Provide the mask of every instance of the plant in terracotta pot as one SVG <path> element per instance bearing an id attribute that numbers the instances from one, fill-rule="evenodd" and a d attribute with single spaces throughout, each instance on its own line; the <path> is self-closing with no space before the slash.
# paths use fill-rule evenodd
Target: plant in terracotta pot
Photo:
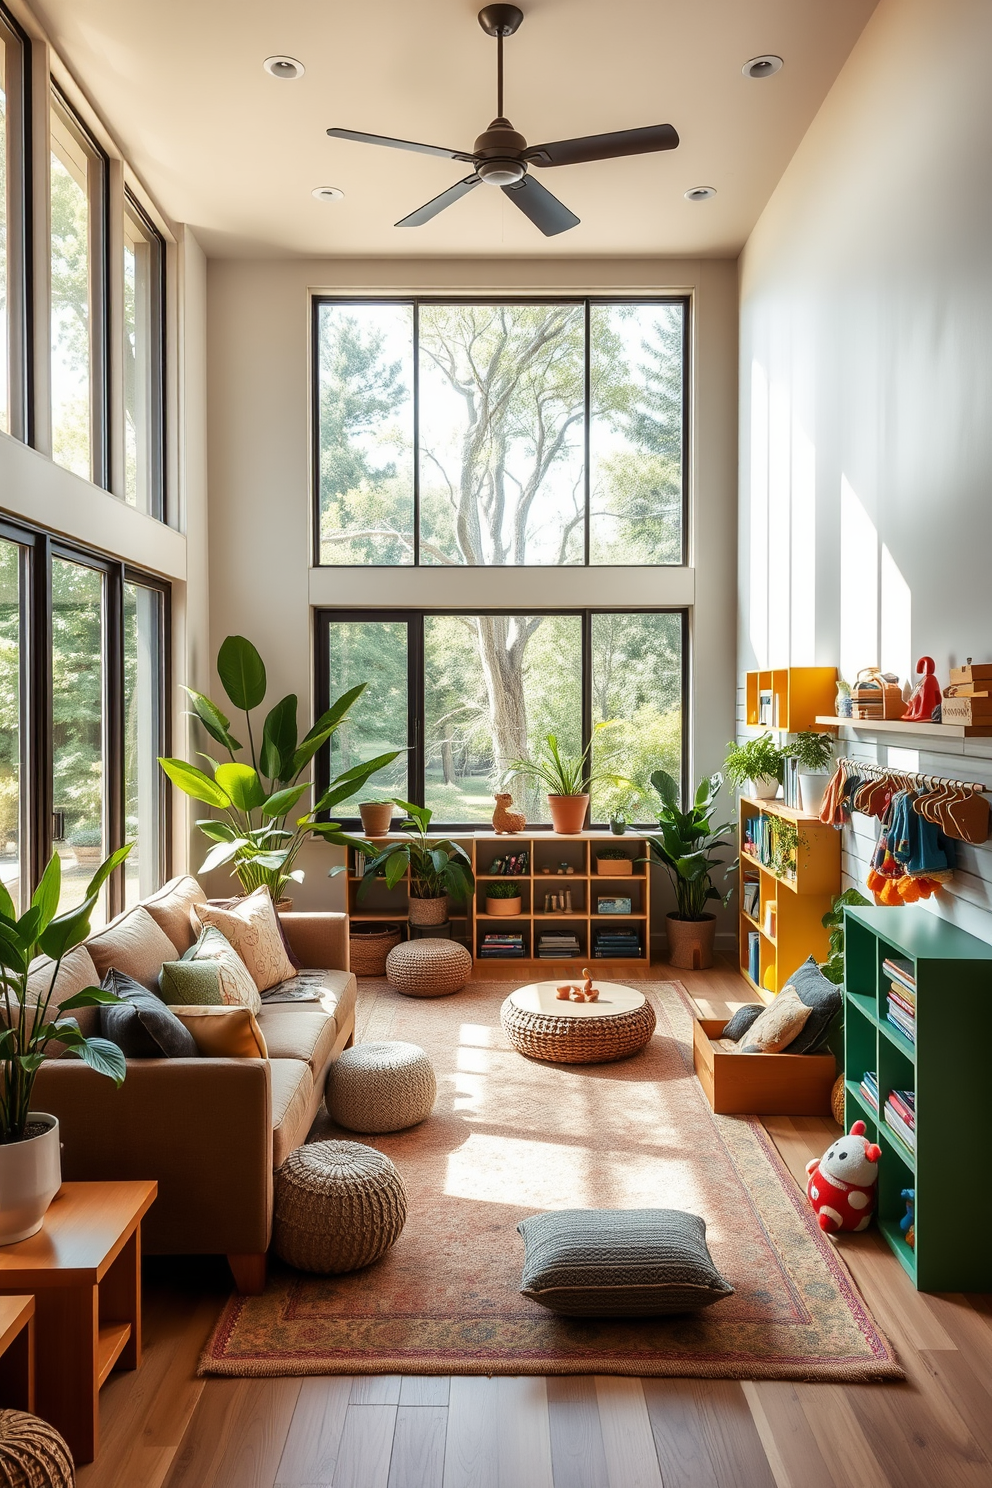
<path id="1" fill-rule="evenodd" d="M 369 837 L 384 836 L 389 832 L 396 804 L 391 800 L 373 800 L 360 802 L 358 808 L 364 830 Z"/>
<path id="2" fill-rule="evenodd" d="M 757 799 L 773 799 L 783 778 L 783 761 L 786 754 L 774 742 L 770 733 L 766 733 L 756 738 L 748 739 L 740 743 L 728 743 L 724 769 L 727 779 L 743 793 Z"/>
<path id="3" fill-rule="evenodd" d="M 677 909 L 667 915 L 670 964 L 687 969 L 701 969 L 712 965 L 715 915 L 706 908 L 711 900 L 728 902 L 730 894 L 723 896 L 712 882 L 712 872 L 726 861 L 713 853 L 732 846 L 721 834 L 734 828 L 730 822 L 714 826 L 715 800 L 723 780 L 718 772 L 700 782 L 688 811 L 680 810 L 680 786 L 668 772 L 659 769 L 650 778 L 661 799 L 658 836 L 649 836 L 650 857 L 639 861 L 659 861 L 666 868 L 676 895 Z"/>
<path id="4" fill-rule="evenodd" d="M 574 835 L 582 831 L 589 802 L 589 789 L 592 784 L 602 781 L 615 785 L 633 785 L 623 777 L 605 770 L 589 770 L 589 761 L 597 733 L 611 726 L 612 720 L 595 725 L 592 739 L 580 755 L 562 754 L 556 734 L 547 734 L 533 758 L 513 761 L 507 767 L 505 778 L 507 782 L 515 778 L 531 779 L 545 786 L 554 832 L 564 835 Z"/>
<path id="5" fill-rule="evenodd" d="M 429 835 L 431 809 L 396 799 L 406 816 L 399 828 L 406 836 L 390 842 L 378 854 L 372 845 L 364 844 L 368 863 L 357 895 L 361 901 L 374 879 L 384 877 L 387 888 L 391 890 L 409 873 L 410 879 L 409 921 L 418 926 L 444 924 L 448 917 L 447 906 L 449 898 L 458 903 L 465 903 L 475 888 L 470 856 L 457 843 Z"/>
<path id="6" fill-rule="evenodd" d="M 499 881 L 487 885 L 485 901 L 485 914 L 497 916 L 514 916 L 521 914 L 522 900 L 520 885 L 511 881 Z"/>
<path id="7" fill-rule="evenodd" d="M 787 745 L 784 752 L 798 762 L 800 793 L 804 812 L 810 815 L 818 815 L 829 775 L 834 743 L 831 735 L 808 729 L 797 733 Z"/>
<path id="8" fill-rule="evenodd" d="M 55 985 L 62 959 L 89 935 L 91 915 L 105 879 L 126 859 L 133 843 L 108 856 L 90 880 L 82 903 L 58 914 L 61 891 L 61 859 L 55 854 L 47 866 L 32 899 L 30 908 L 19 918 L 7 889 L 0 883 L 0 1057 L 0 1246 L 14 1243 L 37 1232 L 61 1183 L 59 1123 L 54 1116 L 30 1109 L 36 1075 L 50 1043 L 56 1042 L 91 1068 L 121 1084 L 127 1071 L 122 1049 L 102 1037 L 84 1037 L 71 1013 L 76 1009 L 120 1002 L 119 997 L 98 987 L 85 988 L 51 1008 Z M 40 996 L 33 996 L 29 984 L 31 962 L 41 954 L 55 963 L 50 981 Z"/>

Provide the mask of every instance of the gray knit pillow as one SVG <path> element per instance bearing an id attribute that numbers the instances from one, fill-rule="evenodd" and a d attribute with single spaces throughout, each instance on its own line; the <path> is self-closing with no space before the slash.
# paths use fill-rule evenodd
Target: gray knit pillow
<path id="1" fill-rule="evenodd" d="M 720 1037 L 735 1041 L 739 1041 L 765 1009 L 765 1004 L 746 1004 L 737 1010 L 725 1026 Z"/>
<path id="2" fill-rule="evenodd" d="M 574 1316 L 605 1317 L 637 1317 L 693 1311 L 732 1295 L 734 1288 L 717 1272 L 705 1242 L 705 1220 L 693 1214 L 669 1209 L 551 1211 L 521 1221 L 516 1227 L 526 1243 L 521 1293 L 554 1312 Z"/>
<path id="3" fill-rule="evenodd" d="M 811 1012 L 801 1031 L 782 1052 L 790 1054 L 814 1053 L 823 1047 L 834 1019 L 841 1012 L 842 996 L 839 988 L 824 976 L 814 957 L 810 956 L 788 979 L 782 990 L 789 986 L 793 988 L 802 1003 L 811 1008 Z"/>

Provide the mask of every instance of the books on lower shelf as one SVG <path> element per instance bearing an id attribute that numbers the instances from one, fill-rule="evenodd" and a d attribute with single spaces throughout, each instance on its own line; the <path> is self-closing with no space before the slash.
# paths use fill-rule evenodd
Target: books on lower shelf
<path id="1" fill-rule="evenodd" d="M 915 1152 L 915 1092 L 907 1090 L 903 1091 L 892 1090 L 886 1099 L 883 1112 L 885 1123 L 906 1145 L 909 1149 Z"/>
<path id="2" fill-rule="evenodd" d="M 577 936 L 573 933 L 543 933 L 538 937 L 537 948 L 537 955 L 539 959 L 576 959 L 582 954 Z"/>
<path id="3" fill-rule="evenodd" d="M 895 1027 L 912 1043 L 916 1043 L 916 999 L 915 992 L 911 991 L 901 982 L 893 982 L 887 997 L 887 1020 Z"/>
<path id="4" fill-rule="evenodd" d="M 641 939 L 639 930 L 608 927 L 595 929 L 593 944 L 593 956 L 597 958 L 632 958 L 641 956 Z"/>
<path id="5" fill-rule="evenodd" d="M 525 954 L 523 935 L 519 933 L 503 933 L 491 932 L 484 935 L 479 951 L 479 958 L 504 959 L 523 958 Z"/>
<path id="6" fill-rule="evenodd" d="M 871 1108 L 877 1112 L 879 1107 L 879 1099 L 877 1077 L 875 1071 L 865 1071 L 860 1084 L 860 1092 Z"/>
<path id="7" fill-rule="evenodd" d="M 883 972 L 914 994 L 916 990 L 916 980 L 912 962 L 908 958 L 888 957 L 883 960 Z"/>
<path id="8" fill-rule="evenodd" d="M 749 931 L 748 936 L 748 973 L 754 985 L 760 985 L 760 936 L 758 931 Z"/>

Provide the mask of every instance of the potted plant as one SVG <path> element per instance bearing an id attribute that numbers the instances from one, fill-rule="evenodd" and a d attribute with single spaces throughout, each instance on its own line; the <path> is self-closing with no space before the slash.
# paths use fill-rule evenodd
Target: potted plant
<path id="1" fill-rule="evenodd" d="M 756 799 L 773 799 L 783 778 L 783 765 L 784 753 L 774 742 L 770 733 L 766 733 L 756 738 L 748 739 L 741 743 L 728 743 L 725 764 L 725 772 L 728 779 L 741 793 Z"/>
<path id="2" fill-rule="evenodd" d="M 360 802 L 358 808 L 364 830 L 369 837 L 385 836 L 389 831 L 396 804 L 391 800 L 373 800 Z"/>
<path id="3" fill-rule="evenodd" d="M 598 781 L 628 785 L 633 784 L 618 775 L 604 771 L 589 771 L 588 764 L 596 734 L 611 725 L 611 720 L 596 725 L 589 743 L 580 755 L 561 754 L 556 735 L 547 734 L 534 759 L 523 759 L 511 762 L 507 768 L 505 779 L 528 778 L 542 783 L 547 792 L 553 830 L 560 835 L 573 835 L 582 831 L 589 802 L 589 787 Z"/>
<path id="4" fill-rule="evenodd" d="M 629 854 L 620 848 L 610 847 L 602 847 L 595 852 L 597 876 L 627 876 L 632 875 L 633 861 Z"/>
<path id="5" fill-rule="evenodd" d="M 821 964 L 820 969 L 825 978 L 836 985 L 843 984 L 845 967 L 845 919 L 844 910 L 846 906 L 856 906 L 869 907 L 871 902 L 855 888 L 848 888 L 832 899 L 831 908 L 821 919 L 821 924 L 829 933 L 829 953 L 827 961 Z"/>
<path id="6" fill-rule="evenodd" d="M 711 900 L 728 901 L 712 883 L 712 871 L 726 860 L 713 856 L 714 851 L 732 845 L 722 839 L 722 834 L 732 828 L 732 822 L 714 826 L 715 800 L 723 780 L 719 772 L 705 779 L 698 785 L 691 807 L 683 812 L 680 808 L 680 788 L 674 778 L 663 769 L 651 775 L 651 782 L 661 798 L 659 817 L 659 835 L 648 837 L 651 855 L 665 866 L 675 891 L 677 908 L 667 916 L 668 926 L 669 958 L 672 965 L 688 969 L 702 969 L 712 965 L 715 916 L 705 908 Z"/>
<path id="7" fill-rule="evenodd" d="M 625 834 L 628 824 L 628 818 L 625 812 L 617 810 L 611 813 L 609 820 L 610 831 L 614 835 L 620 836 Z"/>
<path id="8" fill-rule="evenodd" d="M 373 774 L 397 758 L 398 750 L 354 766 L 335 777 L 309 811 L 287 824 L 301 799 L 311 789 L 311 780 L 300 778 L 318 751 L 339 729 L 368 684 L 361 683 L 340 696 L 300 740 L 297 719 L 298 699 L 293 693 L 281 699 L 266 714 L 259 733 L 250 716 L 264 702 L 267 684 L 264 664 L 254 645 L 242 636 L 228 636 L 221 645 L 217 661 L 218 674 L 231 705 L 244 712 L 251 764 L 236 760 L 244 747 L 231 733 L 231 722 L 212 700 L 186 687 L 194 715 L 210 737 L 227 751 L 229 762 L 220 763 L 208 755 L 212 776 L 181 759 L 160 758 L 159 763 L 170 780 L 187 795 L 225 814 L 222 819 L 201 819 L 195 824 L 215 845 L 198 868 L 203 874 L 230 863 L 245 895 L 265 884 L 277 903 L 290 880 L 302 882 L 304 873 L 293 865 L 306 839 L 317 835 L 332 844 L 368 851 L 368 845 L 343 833 L 338 823 L 317 818 L 358 794 Z"/>
<path id="9" fill-rule="evenodd" d="M 797 760 L 801 798 L 803 811 L 809 815 L 818 815 L 829 775 L 834 743 L 831 735 L 808 729 L 798 733 L 786 746 L 787 755 Z"/>
<path id="10" fill-rule="evenodd" d="M 372 881 L 383 875 L 388 889 L 393 889 L 409 871 L 410 879 L 409 920 L 412 925 L 438 925 L 446 922 L 448 898 L 460 903 L 467 900 L 475 887 L 470 857 L 461 846 L 449 840 L 429 836 L 431 809 L 396 799 L 396 804 L 407 814 L 399 828 L 407 837 L 390 842 L 379 853 L 372 844 L 363 844 L 367 857 L 367 866 L 357 895 L 361 901 Z"/>
<path id="11" fill-rule="evenodd" d="M 127 858 L 131 843 L 107 857 L 88 884 L 83 902 L 58 915 L 61 886 L 61 862 L 57 854 L 50 859 L 26 913 L 18 918 L 8 890 L 0 883 L 0 1010 L 5 1026 L 0 1034 L 0 1246 L 15 1243 L 37 1232 L 61 1183 L 59 1121 L 52 1115 L 30 1109 L 36 1074 L 49 1044 L 56 1040 L 70 1053 L 120 1085 L 127 1071 L 122 1050 L 106 1039 L 84 1036 L 70 1014 L 74 1009 L 120 1002 L 114 994 L 93 986 L 79 991 L 49 1012 L 62 958 L 90 934 L 90 917 L 105 879 Z M 39 954 L 49 957 L 55 965 L 46 991 L 37 1001 L 29 998 L 30 965 Z"/>
<path id="12" fill-rule="evenodd" d="M 521 914 L 522 900 L 519 884 L 512 882 L 498 881 L 487 885 L 485 900 L 485 914 L 492 916 L 515 916 Z"/>
<path id="13" fill-rule="evenodd" d="M 84 868 L 98 864 L 102 858 L 103 835 L 101 825 L 82 825 L 75 828 L 68 834 L 67 843 L 71 849 L 78 865 Z"/>

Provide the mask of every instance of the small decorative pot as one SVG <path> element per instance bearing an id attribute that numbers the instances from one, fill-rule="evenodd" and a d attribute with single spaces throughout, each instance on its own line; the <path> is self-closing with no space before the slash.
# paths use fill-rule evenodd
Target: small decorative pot
<path id="1" fill-rule="evenodd" d="M 395 807 L 392 802 L 381 803 L 375 802 L 364 802 L 359 804 L 359 812 L 365 833 L 370 837 L 383 836 L 389 832 Z"/>
<path id="2" fill-rule="evenodd" d="M 409 902 L 409 924 L 420 926 L 434 926 L 444 924 L 448 918 L 448 905 L 447 896 L 442 896 L 435 898 L 418 898 L 411 895 Z"/>
<path id="3" fill-rule="evenodd" d="M 510 917 L 520 915 L 522 907 L 522 899 L 519 895 L 513 899 L 503 898 L 485 898 L 485 914 L 493 916 Z"/>
<path id="4" fill-rule="evenodd" d="M 582 832 L 589 801 L 589 794 L 570 796 L 548 794 L 548 800 L 554 833 L 565 835 L 574 835 Z"/>
<path id="5" fill-rule="evenodd" d="M 851 718 L 853 713 L 853 704 L 851 692 L 849 687 L 842 688 L 838 687 L 835 700 L 835 708 L 836 716 L 844 718 Z"/>
<path id="6" fill-rule="evenodd" d="M 807 774 L 800 771 L 799 776 L 800 793 L 803 811 L 808 815 L 818 816 L 821 808 L 823 796 L 830 777 L 829 773 L 821 772 Z"/>
<path id="7" fill-rule="evenodd" d="M 778 780 L 773 776 L 750 780 L 747 784 L 747 789 L 745 793 L 753 799 L 764 800 L 775 799 L 779 786 Z"/>
<path id="8" fill-rule="evenodd" d="M 621 815 L 610 816 L 610 830 L 612 834 L 620 836 L 625 834 L 627 827 L 627 821 L 625 817 Z"/>
<path id="9" fill-rule="evenodd" d="M 0 1245 L 11 1245 L 40 1231 L 46 1213 L 61 1185 L 59 1122 L 53 1115 L 29 1111 L 28 1124 L 45 1124 L 47 1130 L 20 1142 L 0 1144 Z"/>
<path id="10" fill-rule="evenodd" d="M 667 919 L 669 961 L 671 965 L 679 968 L 697 970 L 712 966 L 716 919 L 714 914 L 706 914 L 702 920 L 690 920 L 680 919 L 675 912 L 668 912 Z"/>

